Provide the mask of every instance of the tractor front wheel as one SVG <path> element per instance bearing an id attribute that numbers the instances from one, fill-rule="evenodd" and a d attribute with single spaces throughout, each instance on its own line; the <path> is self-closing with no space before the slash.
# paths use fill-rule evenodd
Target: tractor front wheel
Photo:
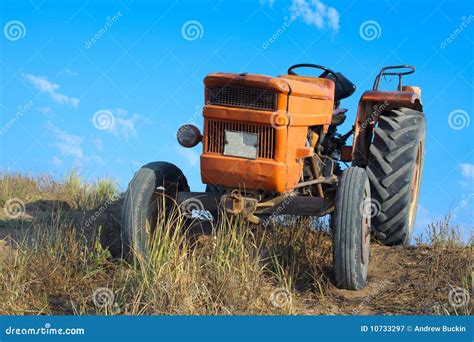
<path id="1" fill-rule="evenodd" d="M 336 284 L 339 288 L 351 290 L 360 290 L 365 286 L 368 270 L 370 247 L 370 213 L 367 209 L 370 205 L 370 185 L 365 169 L 358 167 L 351 167 L 344 170 L 340 178 L 335 200 L 335 209 L 331 221 L 333 232 L 333 263 L 335 280 Z"/>
<path id="2" fill-rule="evenodd" d="M 125 194 L 122 212 L 122 225 L 121 234 L 124 258 L 131 259 L 136 253 L 142 256 L 146 256 L 151 238 L 157 225 L 157 219 L 171 209 L 175 203 L 178 191 L 189 191 L 189 187 L 186 179 L 181 170 L 173 164 L 165 162 L 152 162 L 141 167 L 135 174 L 129 185 Z"/>

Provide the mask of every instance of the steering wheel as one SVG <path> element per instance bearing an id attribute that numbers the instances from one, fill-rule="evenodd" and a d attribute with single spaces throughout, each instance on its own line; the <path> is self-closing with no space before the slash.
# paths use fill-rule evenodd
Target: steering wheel
<path id="1" fill-rule="evenodd" d="M 298 75 L 292 70 L 300 68 L 310 68 L 319 69 L 323 70 L 323 73 L 319 75 L 319 78 L 326 78 L 331 74 L 334 78 L 337 83 L 339 79 L 339 78 L 337 74 L 332 70 L 324 66 L 313 64 L 304 63 L 302 64 L 296 64 L 291 66 L 287 71 L 288 75 Z"/>

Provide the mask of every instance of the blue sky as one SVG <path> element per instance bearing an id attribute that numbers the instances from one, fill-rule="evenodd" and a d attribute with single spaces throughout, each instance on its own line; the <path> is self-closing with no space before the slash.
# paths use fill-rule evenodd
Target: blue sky
<path id="1" fill-rule="evenodd" d="M 1 0 L 0 5 L 0 23 L 3 33 L 0 39 L 0 113 L 1 169 L 32 174 L 49 173 L 61 178 L 76 164 L 86 180 L 113 176 L 123 189 L 135 171 L 148 161 L 163 160 L 175 163 L 184 171 L 194 190 L 203 190 L 199 174 L 199 146 L 189 151 L 178 146 L 175 137 L 176 129 L 183 123 L 192 122 L 202 127 L 200 111 L 203 101 L 203 78 L 210 72 L 245 72 L 272 75 L 284 74 L 289 65 L 305 62 L 321 64 L 343 73 L 359 87 L 351 98 L 344 100 L 342 106 L 349 109 L 345 130 L 352 125 L 360 95 L 371 87 L 376 74 L 383 65 L 412 64 L 418 71 L 406 79 L 405 83 L 421 86 L 427 120 L 427 146 L 424 175 L 416 233 L 420 233 L 428 223 L 451 212 L 467 236 L 473 225 L 474 189 L 473 124 L 470 119 L 474 111 L 473 93 L 474 79 L 473 75 L 474 9 L 468 1 L 335 1 L 327 0 L 223 1 L 215 0 L 193 1 L 41 1 Z M 394 80 L 384 84 L 388 88 L 396 87 Z"/>

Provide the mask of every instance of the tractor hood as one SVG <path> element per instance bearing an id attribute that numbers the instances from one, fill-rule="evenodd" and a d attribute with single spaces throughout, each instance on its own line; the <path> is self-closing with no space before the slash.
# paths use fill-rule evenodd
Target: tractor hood
<path id="1" fill-rule="evenodd" d="M 262 88 L 268 90 L 272 90 L 280 94 L 290 94 L 294 96 L 307 97 L 333 101 L 335 85 L 333 81 L 329 79 L 290 75 L 285 75 L 274 77 L 264 75 L 241 73 L 243 74 L 231 73 L 210 73 L 204 80 L 205 87 L 220 86 L 232 86 L 241 87 Z"/>

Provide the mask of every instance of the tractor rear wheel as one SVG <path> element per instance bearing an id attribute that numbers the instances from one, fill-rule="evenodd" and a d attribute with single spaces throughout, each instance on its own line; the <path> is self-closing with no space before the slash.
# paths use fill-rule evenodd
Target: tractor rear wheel
<path id="1" fill-rule="evenodd" d="M 411 242 L 418 204 L 425 148 L 425 117 L 424 113 L 407 108 L 398 108 L 383 112 L 378 119 L 378 123 L 374 130 L 374 139 L 370 147 L 370 151 L 367 170 L 371 185 L 372 197 L 372 217 L 373 227 L 376 237 L 383 243 L 387 245 L 405 245 Z"/>
<path id="2" fill-rule="evenodd" d="M 129 185 L 124 197 L 124 201 L 122 209 L 122 225 L 121 234 L 123 249 L 123 255 L 128 259 L 133 259 L 133 253 L 137 253 L 142 256 L 146 256 L 150 242 L 157 224 L 158 217 L 165 211 L 169 211 L 174 206 L 178 191 L 189 191 L 189 187 L 186 179 L 181 170 L 173 164 L 165 162 L 153 162 L 143 166 L 136 172 Z"/>
<path id="3" fill-rule="evenodd" d="M 370 185 L 365 169 L 358 167 L 351 167 L 344 170 L 340 178 L 335 200 L 335 210 L 332 216 L 331 221 L 333 232 L 333 261 L 334 273 L 336 285 L 340 288 L 351 290 L 361 290 L 365 285 L 367 276 L 370 250 L 370 216 L 366 209 L 366 202 L 370 200 Z"/>

